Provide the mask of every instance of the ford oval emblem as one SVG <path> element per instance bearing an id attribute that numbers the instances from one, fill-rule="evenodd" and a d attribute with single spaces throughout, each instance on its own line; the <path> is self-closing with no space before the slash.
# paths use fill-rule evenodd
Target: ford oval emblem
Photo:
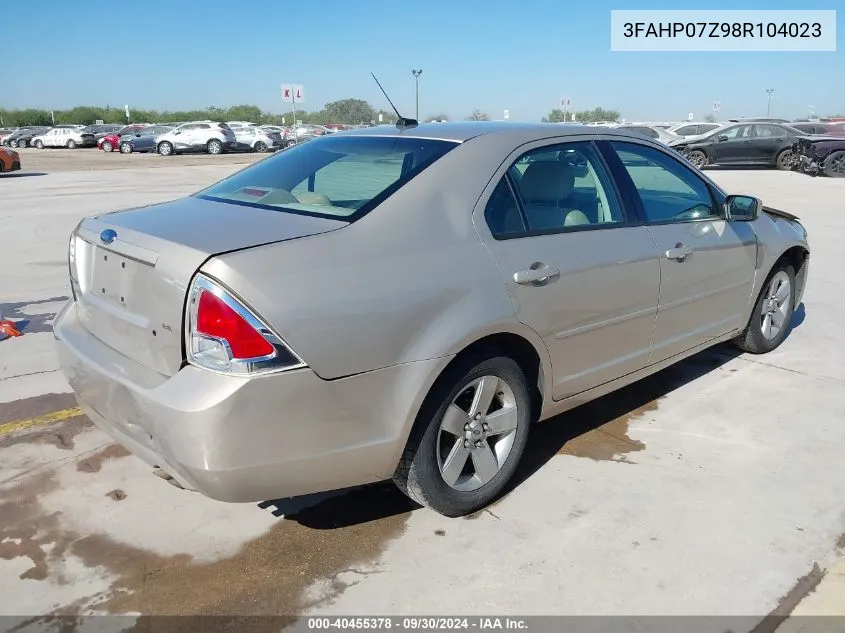
<path id="1" fill-rule="evenodd" d="M 106 229 L 101 232 L 100 237 L 101 241 L 106 244 L 110 244 L 117 238 L 117 234 L 115 230 L 111 229 Z"/>

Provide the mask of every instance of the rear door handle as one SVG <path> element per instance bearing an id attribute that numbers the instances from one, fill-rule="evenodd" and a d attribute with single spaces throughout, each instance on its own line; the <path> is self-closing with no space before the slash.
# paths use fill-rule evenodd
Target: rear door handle
<path id="1" fill-rule="evenodd" d="M 559 278 L 560 272 L 558 268 L 552 267 L 542 262 L 534 262 L 529 269 L 519 271 L 513 274 L 515 283 L 522 285 L 543 285 Z"/>
<path id="2" fill-rule="evenodd" d="M 665 251 L 665 257 L 668 259 L 680 261 L 684 261 L 686 257 L 693 253 L 693 249 L 679 242 L 674 247 Z"/>

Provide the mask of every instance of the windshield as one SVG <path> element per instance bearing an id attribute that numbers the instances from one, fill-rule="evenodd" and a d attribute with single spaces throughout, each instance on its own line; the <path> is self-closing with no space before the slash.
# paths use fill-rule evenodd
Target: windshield
<path id="1" fill-rule="evenodd" d="M 424 139 L 388 137 L 339 137 L 333 136 L 313 140 L 293 147 L 247 168 L 195 195 L 199 197 L 302 214 L 354 221 L 376 206 L 412 178 L 457 145 L 453 142 Z"/>

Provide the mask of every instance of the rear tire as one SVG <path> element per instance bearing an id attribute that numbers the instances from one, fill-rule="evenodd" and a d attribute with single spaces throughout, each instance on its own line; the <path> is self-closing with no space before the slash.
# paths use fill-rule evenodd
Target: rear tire
<path id="1" fill-rule="evenodd" d="M 762 287 L 745 330 L 733 342 L 744 351 L 755 354 L 767 353 L 778 347 L 786 337 L 794 311 L 795 289 L 795 271 L 790 264 L 783 262 L 776 265 L 770 273 Z"/>
<path id="2" fill-rule="evenodd" d="M 66 145 L 68 149 L 74 149 L 78 146 L 77 145 L 72 139 L 70 140 L 68 140 Z"/>
<path id="3" fill-rule="evenodd" d="M 217 155 L 223 153 L 223 145 L 219 140 L 213 139 L 207 142 L 206 150 L 208 154 Z"/>
<path id="4" fill-rule="evenodd" d="M 168 156 L 173 154 L 173 146 L 170 142 L 162 141 L 157 145 L 157 151 L 160 155 L 164 156 Z"/>
<path id="5" fill-rule="evenodd" d="M 797 158 L 791 149 L 785 149 L 778 154 L 776 160 L 776 165 L 777 169 L 787 171 L 791 170 L 796 162 Z"/>
<path id="6" fill-rule="evenodd" d="M 824 173 L 829 177 L 835 177 L 840 178 L 845 177 L 845 151 L 837 151 L 828 156 L 824 164 Z"/>
<path id="7" fill-rule="evenodd" d="M 112 143 L 109 141 L 104 141 L 101 145 L 101 147 L 102 151 L 107 152 L 112 152 L 114 148 Z"/>
<path id="8" fill-rule="evenodd" d="M 263 141 L 259 141 L 254 144 L 253 150 L 258 153 L 263 153 L 267 151 L 267 146 Z"/>
<path id="9" fill-rule="evenodd" d="M 464 516 L 485 507 L 497 498 L 513 475 L 524 452 L 533 415 L 531 398 L 524 374 L 514 360 L 489 352 L 472 355 L 452 365 L 437 381 L 423 403 L 393 478 L 399 489 L 416 502 L 449 517 Z"/>

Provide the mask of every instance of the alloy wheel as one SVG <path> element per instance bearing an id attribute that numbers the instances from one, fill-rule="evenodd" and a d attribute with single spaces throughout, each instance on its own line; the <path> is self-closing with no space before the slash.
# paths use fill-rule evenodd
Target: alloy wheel
<path id="1" fill-rule="evenodd" d="M 437 441 L 438 451 L 437 459 L 441 476 L 446 484 L 456 490 L 466 492 L 476 490 L 488 483 L 497 475 L 507 461 L 514 443 L 519 417 L 514 392 L 504 379 L 492 375 L 486 375 L 472 381 L 463 388 L 447 409 L 440 424 Z"/>
<path id="2" fill-rule="evenodd" d="M 781 270 L 773 276 L 767 288 L 765 297 L 761 304 L 761 330 L 764 337 L 769 340 L 776 339 L 786 325 L 786 320 L 790 310 L 789 301 L 791 297 L 791 286 L 789 277 L 786 272 Z"/>

